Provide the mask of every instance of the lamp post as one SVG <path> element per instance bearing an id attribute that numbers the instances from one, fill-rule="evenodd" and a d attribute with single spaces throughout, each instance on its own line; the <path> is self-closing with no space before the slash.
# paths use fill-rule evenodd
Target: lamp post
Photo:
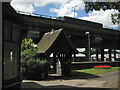
<path id="1" fill-rule="evenodd" d="M 72 7 L 74 11 L 74 19 L 75 17 L 75 9 L 77 6 L 77 5 L 73 7 Z"/>
<path id="2" fill-rule="evenodd" d="M 88 55 L 89 63 L 91 61 L 91 57 L 90 52 L 91 48 L 90 47 L 90 32 L 88 32 L 84 33 L 88 35 Z"/>

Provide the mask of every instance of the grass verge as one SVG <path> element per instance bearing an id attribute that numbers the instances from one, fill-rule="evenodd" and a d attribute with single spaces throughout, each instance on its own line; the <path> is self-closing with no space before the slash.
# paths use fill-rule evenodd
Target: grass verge
<path id="1" fill-rule="evenodd" d="M 120 67 L 111 67 L 111 69 L 97 69 L 93 68 L 89 69 L 78 70 L 74 70 L 71 72 L 81 72 L 90 74 L 95 75 L 101 74 L 109 72 L 117 71 L 120 70 Z"/>
<path id="2" fill-rule="evenodd" d="M 97 75 L 110 72 L 116 71 L 120 70 L 120 67 L 111 67 L 111 69 L 97 69 L 93 68 L 89 69 L 77 70 L 72 70 L 72 75 L 73 77 L 82 78 L 86 78 L 97 77 Z"/>

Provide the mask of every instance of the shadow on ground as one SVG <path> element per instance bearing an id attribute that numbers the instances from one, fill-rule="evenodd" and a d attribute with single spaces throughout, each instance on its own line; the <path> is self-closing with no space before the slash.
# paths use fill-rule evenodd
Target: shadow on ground
<path id="1" fill-rule="evenodd" d="M 72 72 L 71 76 L 67 77 L 57 76 L 49 76 L 48 79 L 45 80 L 53 80 L 62 79 L 66 80 L 79 79 L 86 79 L 97 78 L 101 78 L 101 77 L 97 75 L 87 74 L 89 73 L 77 72 Z"/>
<path id="2" fill-rule="evenodd" d="M 22 82 L 21 84 L 21 88 L 43 88 L 43 86 L 34 82 Z"/>

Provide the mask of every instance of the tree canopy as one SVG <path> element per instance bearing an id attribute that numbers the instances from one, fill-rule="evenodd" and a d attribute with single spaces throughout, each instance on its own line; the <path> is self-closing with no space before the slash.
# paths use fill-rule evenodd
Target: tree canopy
<path id="1" fill-rule="evenodd" d="M 119 24 L 120 22 L 120 2 L 85 2 L 85 12 L 88 13 L 90 11 L 94 11 L 92 10 L 98 11 L 102 10 L 101 9 L 105 11 L 106 10 L 108 10 L 111 9 L 109 10 L 114 9 L 118 11 L 118 13 L 111 14 L 111 18 L 114 25 L 115 23 Z"/>
<path id="2" fill-rule="evenodd" d="M 33 39 L 29 38 L 25 38 L 27 39 L 22 40 L 21 47 L 21 78 L 26 79 L 31 79 L 38 80 L 42 79 L 41 73 L 42 75 L 43 71 L 46 77 L 47 77 L 48 68 L 47 64 L 47 60 L 42 60 L 38 57 L 36 57 L 37 53 L 37 45 L 35 48 L 34 44 Z"/>
<path id="3" fill-rule="evenodd" d="M 21 61 L 23 61 L 23 62 L 29 59 L 34 58 L 34 57 L 37 53 L 37 47 L 32 46 L 34 45 L 34 43 L 32 39 L 24 39 L 23 41 L 22 39 L 21 48 Z"/>

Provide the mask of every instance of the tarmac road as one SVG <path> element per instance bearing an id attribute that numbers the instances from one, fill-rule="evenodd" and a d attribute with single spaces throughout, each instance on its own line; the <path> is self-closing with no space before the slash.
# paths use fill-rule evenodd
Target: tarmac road
<path id="1" fill-rule="evenodd" d="M 120 74 L 119 75 L 118 72 L 118 71 L 113 71 L 115 72 L 104 73 L 106 74 L 102 74 L 98 75 L 101 77 L 86 79 L 72 79 L 68 80 L 60 79 L 56 80 L 42 81 L 37 81 L 27 80 L 23 80 L 21 87 L 22 88 L 67 88 L 80 87 L 78 88 L 84 87 L 88 87 L 103 88 L 118 88 L 118 76 L 120 77 Z M 119 72 L 119 74 L 120 72 L 119 70 Z"/>
<path id="2" fill-rule="evenodd" d="M 120 80 L 119 76 L 120 78 L 120 71 L 113 71 L 115 72 L 111 72 L 103 74 L 98 75 L 99 77 L 98 78 L 94 78 L 88 79 L 88 81 L 86 85 L 84 86 L 91 87 L 96 87 L 109 88 L 118 88 L 118 84 L 119 84 L 120 85 L 120 83 L 117 82 L 119 81 L 117 80 Z M 93 85 L 92 86 L 92 84 L 93 84 Z"/>
<path id="3" fill-rule="evenodd" d="M 96 78 L 94 80 L 108 81 L 108 80 L 118 80 L 118 77 L 120 77 L 120 71 L 109 72 L 109 73 L 101 74 L 97 76 L 100 76 L 100 77 Z M 92 79 L 93 79 L 93 78 Z"/>

